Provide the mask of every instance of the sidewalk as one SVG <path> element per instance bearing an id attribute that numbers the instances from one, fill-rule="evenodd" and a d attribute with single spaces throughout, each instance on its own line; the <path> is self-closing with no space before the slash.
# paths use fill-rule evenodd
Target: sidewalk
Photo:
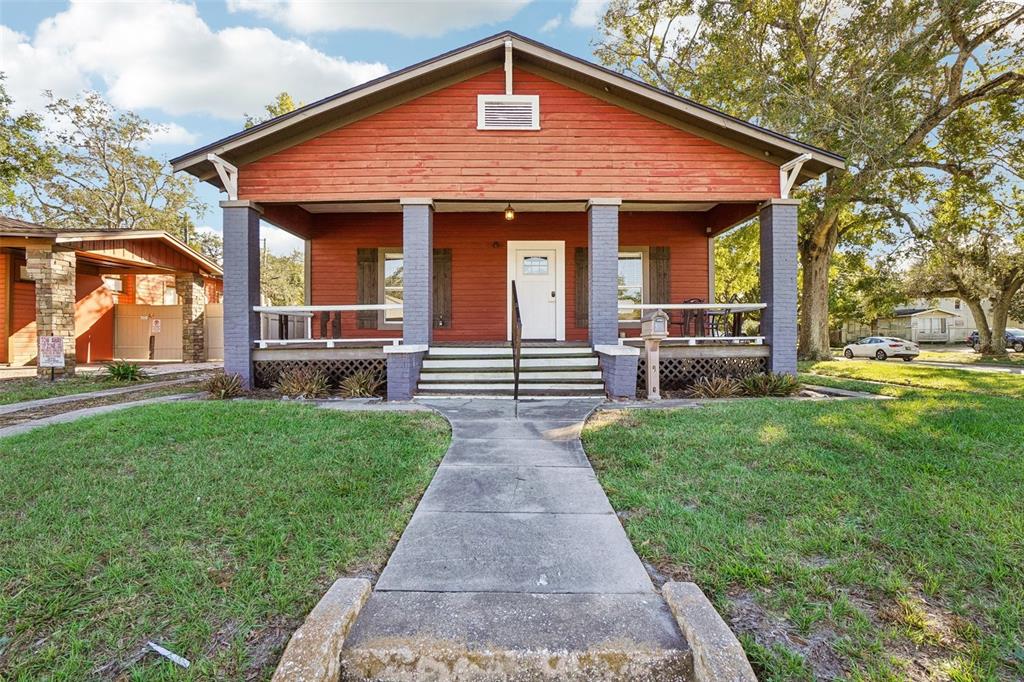
<path id="1" fill-rule="evenodd" d="M 423 401 L 449 418 L 453 431 L 452 444 L 389 561 L 347 641 L 343 659 L 346 679 L 411 679 L 435 669 L 486 671 L 490 675 L 546 668 L 553 679 L 686 679 L 690 665 L 690 653 L 663 598 L 657 593 L 611 507 L 583 451 L 579 438 L 582 423 L 598 402 L 574 400 L 520 403 L 518 419 L 512 401 L 452 400 Z"/>

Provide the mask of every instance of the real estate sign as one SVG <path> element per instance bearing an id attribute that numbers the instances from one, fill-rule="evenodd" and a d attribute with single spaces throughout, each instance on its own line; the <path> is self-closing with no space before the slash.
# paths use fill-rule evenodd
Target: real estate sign
<path id="1" fill-rule="evenodd" d="M 57 336 L 40 336 L 38 339 L 38 367 L 61 368 L 65 368 L 64 341 L 63 337 Z"/>

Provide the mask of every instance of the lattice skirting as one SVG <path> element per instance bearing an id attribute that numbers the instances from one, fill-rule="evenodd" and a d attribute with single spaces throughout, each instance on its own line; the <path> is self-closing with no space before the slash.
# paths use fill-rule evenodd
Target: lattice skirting
<path id="1" fill-rule="evenodd" d="M 380 358 L 358 359 L 264 360 L 254 362 L 254 376 L 256 385 L 262 387 L 270 387 L 279 377 L 283 370 L 295 367 L 312 368 L 324 372 L 328 377 L 332 385 L 336 385 L 343 379 L 358 371 L 367 369 L 379 372 L 382 377 L 386 376 L 387 365 L 385 359 Z"/>
<path id="2" fill-rule="evenodd" d="M 768 357 L 684 358 L 668 358 L 662 357 L 660 361 L 660 386 L 662 390 L 682 389 L 692 384 L 700 378 L 707 376 L 741 377 L 757 373 L 766 373 L 768 369 Z M 645 391 L 646 385 L 646 357 L 640 357 L 638 364 L 638 390 Z"/>

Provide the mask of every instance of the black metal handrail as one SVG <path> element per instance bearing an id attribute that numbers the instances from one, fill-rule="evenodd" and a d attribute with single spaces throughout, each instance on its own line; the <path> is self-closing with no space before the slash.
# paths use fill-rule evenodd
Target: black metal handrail
<path id="1" fill-rule="evenodd" d="M 520 374 L 520 367 L 522 340 L 522 320 L 520 312 L 517 288 L 514 279 L 511 283 L 512 305 L 513 320 L 512 329 L 512 344 L 513 364 L 514 386 L 514 400 L 518 402 Z"/>

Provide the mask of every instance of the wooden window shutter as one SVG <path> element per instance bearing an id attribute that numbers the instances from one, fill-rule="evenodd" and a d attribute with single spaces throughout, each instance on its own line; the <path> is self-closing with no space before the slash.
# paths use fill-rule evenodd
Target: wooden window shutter
<path id="1" fill-rule="evenodd" d="M 452 328 L 452 249 L 433 249 L 433 328 Z"/>
<path id="2" fill-rule="evenodd" d="M 650 246 L 649 251 L 649 277 L 650 287 L 648 299 L 648 303 L 666 304 L 671 302 L 670 251 L 669 247 Z"/>
<path id="3" fill-rule="evenodd" d="M 586 247 L 576 247 L 575 252 L 575 327 L 580 328 L 588 328 L 589 308 L 589 272 L 588 251 Z"/>
<path id="4" fill-rule="evenodd" d="M 378 272 L 379 266 L 378 248 L 357 248 L 356 278 L 357 304 L 379 304 L 378 296 L 379 278 Z M 358 311 L 356 315 L 357 328 L 364 329 L 371 329 L 378 327 L 378 311 Z"/>

